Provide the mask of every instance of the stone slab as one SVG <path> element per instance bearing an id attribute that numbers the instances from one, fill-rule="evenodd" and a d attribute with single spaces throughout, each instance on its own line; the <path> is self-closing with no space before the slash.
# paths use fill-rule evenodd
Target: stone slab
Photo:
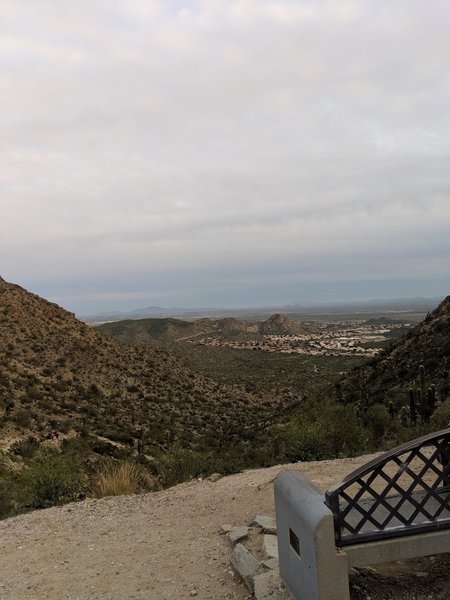
<path id="1" fill-rule="evenodd" d="M 248 588 L 252 591 L 254 590 L 254 578 L 260 573 L 264 572 L 264 568 L 262 564 L 254 558 L 254 557 L 242 544 L 237 543 L 233 551 L 231 557 L 231 564 L 244 581 Z"/>
<path id="2" fill-rule="evenodd" d="M 265 555 L 268 559 L 273 558 L 278 558 L 278 551 L 277 536 L 272 534 L 263 534 L 263 551 Z"/>
<path id="3" fill-rule="evenodd" d="M 238 542 L 248 537 L 248 527 L 236 527 L 231 529 L 229 533 L 229 540 L 231 545 L 233 546 Z"/>
<path id="4" fill-rule="evenodd" d="M 270 558 L 263 561 L 262 562 L 262 563 L 266 568 L 271 570 L 278 569 L 279 567 L 279 562 L 278 558 Z"/>
<path id="5" fill-rule="evenodd" d="M 261 514 L 257 514 L 254 518 L 249 521 L 249 526 L 253 527 L 257 527 L 261 529 L 265 533 L 276 534 L 276 526 L 275 521 L 272 517 L 265 515 Z"/>

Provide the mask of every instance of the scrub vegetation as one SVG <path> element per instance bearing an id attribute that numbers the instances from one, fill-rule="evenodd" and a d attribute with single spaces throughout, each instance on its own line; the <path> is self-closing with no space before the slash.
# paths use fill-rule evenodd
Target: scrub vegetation
<path id="1" fill-rule="evenodd" d="M 194 477 L 207 477 L 213 473 L 230 474 L 250 467 L 264 467 L 283 462 L 345 457 L 389 447 L 450 423 L 450 408 L 447 358 L 450 354 L 450 301 L 449 297 L 421 323 L 393 340 L 377 355 L 368 360 L 348 353 L 330 356 L 258 351 L 183 343 L 170 339 L 162 343 L 161 330 L 159 347 L 146 340 L 133 347 L 133 335 L 121 326 L 118 330 L 129 337 L 127 345 L 89 327 L 64 310 L 0 278 L 0 516 L 4 517 L 28 510 L 61 504 L 89 497 L 135 493 L 160 489 Z M 275 336 L 273 326 L 291 327 L 288 320 L 276 316 L 264 325 Z M 235 322 L 223 320 L 221 330 L 239 332 Z"/>

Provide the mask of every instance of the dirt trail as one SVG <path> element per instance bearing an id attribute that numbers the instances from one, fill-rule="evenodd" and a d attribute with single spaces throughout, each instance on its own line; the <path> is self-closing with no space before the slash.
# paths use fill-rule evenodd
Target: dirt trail
<path id="1" fill-rule="evenodd" d="M 217 534 L 220 524 L 244 525 L 256 512 L 274 515 L 273 480 L 279 471 L 286 468 L 302 471 L 324 490 L 370 458 L 361 458 L 305 463 L 248 471 L 213 482 L 207 480 L 190 482 L 159 493 L 87 501 L 27 514 L 0 522 L 0 598 L 4 600 L 109 599 L 113 600 L 162 599 L 243 600 L 249 597 L 248 591 L 233 574 L 229 566 L 230 549 L 227 540 Z M 365 574 L 353 594 L 354 598 L 369 598 L 364 586 L 369 580 Z M 410 595 L 372 595 L 372 600 L 384 598 L 422 598 L 411 594 L 409 585 Z M 424 595 L 424 598 L 450 598 L 450 587 L 446 596 Z"/>

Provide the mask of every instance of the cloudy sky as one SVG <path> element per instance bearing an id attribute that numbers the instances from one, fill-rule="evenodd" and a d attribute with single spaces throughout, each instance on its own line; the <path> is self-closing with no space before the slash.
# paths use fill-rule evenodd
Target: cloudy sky
<path id="1" fill-rule="evenodd" d="M 0 275 L 81 314 L 107 309 L 128 309 L 146 306 L 243 306 L 310 301 L 446 295 L 450 292 L 450 9 L 449 0 L 159 0 L 0 0 Z"/>

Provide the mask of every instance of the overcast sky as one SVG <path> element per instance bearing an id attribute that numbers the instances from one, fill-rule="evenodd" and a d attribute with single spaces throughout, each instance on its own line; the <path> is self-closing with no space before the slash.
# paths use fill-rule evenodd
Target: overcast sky
<path id="1" fill-rule="evenodd" d="M 450 9 L 449 0 L 207 0 L 189 1 L 161 0 L 0 0 L 0 275 L 81 314 L 109 309 L 128 309 L 146 306 L 242 306 L 311 301 L 447 295 L 450 291 Z"/>

